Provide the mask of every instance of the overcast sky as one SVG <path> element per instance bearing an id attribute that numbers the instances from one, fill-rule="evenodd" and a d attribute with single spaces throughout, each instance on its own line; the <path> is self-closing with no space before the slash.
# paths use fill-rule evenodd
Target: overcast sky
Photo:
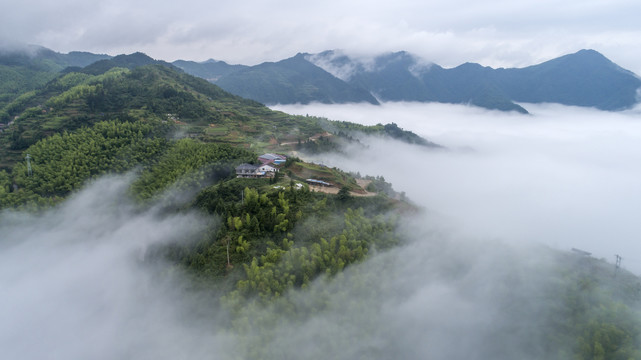
<path id="1" fill-rule="evenodd" d="M 4 42 L 18 42 L 41 45 L 62 52 L 81 50 L 113 55 L 142 51 L 155 58 L 170 61 L 178 59 L 201 60 L 212 58 L 233 63 L 253 64 L 283 59 L 299 52 L 318 52 L 330 49 L 340 49 L 357 54 L 369 54 L 388 51 L 406 50 L 446 67 L 455 66 L 468 61 L 495 67 L 519 67 L 533 64 L 585 48 L 595 49 L 627 69 L 641 75 L 641 24 L 638 20 L 641 2 L 634 0 L 572 0 L 563 2 L 546 0 L 503 1 L 437 0 L 432 1 L 398 0 L 386 2 L 329 0 L 323 1 L 280 0 L 270 1 L 189 0 L 169 2 L 114 0 L 91 1 L 81 0 L 26 0 L 22 1 L 3 1 L 0 7 L 0 39 Z"/>

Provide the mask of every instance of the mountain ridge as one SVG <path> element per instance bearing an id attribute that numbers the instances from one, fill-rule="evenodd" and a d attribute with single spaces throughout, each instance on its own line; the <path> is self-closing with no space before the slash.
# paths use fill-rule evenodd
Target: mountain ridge
<path id="1" fill-rule="evenodd" d="M 540 63 L 520 68 L 494 68 L 469 62 L 448 69 L 404 51 L 389 52 L 365 60 L 351 57 L 342 51 L 330 50 L 315 54 L 299 53 L 292 57 L 274 62 L 267 62 L 252 66 L 230 64 L 212 59 L 202 62 L 178 60 L 171 63 L 153 59 L 142 53 L 131 54 L 126 57 L 78 52 L 63 54 L 39 46 L 32 46 L 12 51 L 0 50 L 0 78 L 6 79 L 0 86 L 0 107 L 20 96 L 20 90 L 29 91 L 52 79 L 59 72 L 84 70 L 99 74 L 112 67 L 132 68 L 137 66 L 154 63 L 176 68 L 209 81 L 234 94 L 266 104 L 351 103 L 363 102 L 373 104 L 390 101 L 435 102 L 472 105 L 494 110 L 528 112 L 523 106 L 528 103 L 556 103 L 573 106 L 591 107 L 608 111 L 626 110 L 638 103 L 641 77 L 619 66 L 597 51 L 585 49 Z"/>
<path id="2" fill-rule="evenodd" d="M 593 107 L 601 110 L 616 111 L 630 108 L 638 102 L 637 89 L 641 88 L 641 79 L 635 74 L 617 65 L 595 50 L 585 49 L 541 63 L 521 68 L 495 68 L 469 62 L 448 69 L 404 51 L 386 53 L 364 61 L 354 59 L 339 51 L 329 50 L 316 54 L 300 53 L 291 58 L 242 68 L 242 77 L 235 72 L 219 73 L 213 82 L 231 92 L 269 104 L 307 103 L 313 101 L 324 103 L 353 103 L 355 98 L 346 98 L 335 92 L 328 93 L 330 88 L 317 88 L 302 99 L 281 89 L 300 89 L 313 77 L 311 64 L 355 89 L 368 92 L 379 101 L 409 101 L 469 104 L 489 109 L 527 113 L 520 103 L 534 103 L 549 102 L 575 106 Z M 295 76 L 283 77 L 282 73 L 288 71 L 288 67 L 297 69 Z M 185 71 L 195 74 L 195 70 L 181 67 Z M 306 67 L 302 65 L 303 61 L 309 62 Z"/>
<path id="3" fill-rule="evenodd" d="M 323 69 L 309 62 L 304 58 L 304 54 L 299 53 L 293 57 L 276 62 L 267 62 L 254 66 L 241 69 L 223 76 L 213 83 L 218 85 L 229 92 L 267 104 L 284 103 L 301 103 L 306 104 L 312 102 L 330 103 L 341 102 L 367 102 L 373 104 L 379 103 L 368 91 L 353 86 L 335 77 Z"/>

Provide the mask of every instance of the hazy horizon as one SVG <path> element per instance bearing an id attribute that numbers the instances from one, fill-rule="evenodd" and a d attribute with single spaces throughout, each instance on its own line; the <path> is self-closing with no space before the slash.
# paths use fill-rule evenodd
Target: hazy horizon
<path id="1" fill-rule="evenodd" d="M 41 45 L 60 52 L 87 51 L 116 55 L 141 51 L 155 58 L 170 61 L 181 59 L 202 61 L 210 58 L 249 65 L 288 58 L 300 52 L 317 53 L 325 50 L 342 49 L 353 55 L 370 56 L 374 54 L 404 50 L 445 67 L 453 67 L 468 61 L 494 67 L 521 67 L 534 64 L 583 49 L 595 49 L 626 69 L 641 75 L 641 26 L 636 15 L 641 11 L 641 3 L 624 0 L 580 2 L 568 0 L 562 4 L 529 0 L 511 3 L 496 1 L 478 3 L 467 0 L 418 2 L 405 0 L 374 4 L 362 1 L 313 3 L 284 0 L 267 3 L 256 1 L 245 2 L 188 0 L 178 3 L 152 4 L 114 0 L 91 2 L 74 0 L 52 3 L 40 0 L 28 2 L 4 2 L 0 7 L 0 44 L 9 42 Z"/>

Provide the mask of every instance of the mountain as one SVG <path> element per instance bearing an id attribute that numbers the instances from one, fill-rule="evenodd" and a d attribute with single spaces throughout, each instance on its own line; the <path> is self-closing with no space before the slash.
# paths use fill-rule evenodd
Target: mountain
<path id="1" fill-rule="evenodd" d="M 0 108 L 18 97 L 22 93 L 36 89 L 57 76 L 58 72 L 68 67 L 84 67 L 96 61 L 108 58 L 110 56 L 83 52 L 71 52 L 67 54 L 62 54 L 43 47 L 35 46 L 23 46 L 9 49 L 0 49 Z"/>
<path id="2" fill-rule="evenodd" d="M 238 65 L 232 66 L 222 62 L 204 63 L 174 62 L 188 73 L 206 78 L 232 93 L 268 104 L 308 103 L 312 102 L 333 103 L 365 102 L 376 104 L 380 101 L 409 101 L 469 104 L 489 109 L 527 113 L 526 109 L 516 103 L 541 103 L 546 102 L 577 106 L 594 107 L 602 110 L 615 111 L 629 108 L 637 103 L 637 91 L 641 86 L 641 79 L 633 73 L 618 66 L 596 51 L 592 50 L 582 50 L 576 53 L 524 68 L 496 69 L 473 63 L 466 63 L 453 68 L 444 68 L 403 51 L 385 54 L 366 60 L 352 58 L 338 51 L 327 51 L 317 54 L 302 54 L 274 63 L 265 63 L 250 67 Z"/>
<path id="3" fill-rule="evenodd" d="M 218 61 L 211 59 L 204 62 L 198 62 L 181 60 L 173 61 L 173 65 L 192 75 L 203 78 L 211 82 L 216 82 L 221 77 L 236 71 L 247 68 L 249 66 L 241 65 L 230 65 L 223 61 Z"/>
<path id="4" fill-rule="evenodd" d="M 56 52 L 52 50 L 42 47 L 25 45 L 25 46 L 8 49 L 0 49 L 0 65 L 11 66 L 26 66 L 51 71 L 59 71 L 66 67 L 72 66 L 77 67 L 83 67 L 100 60 L 111 58 L 110 56 L 102 54 L 95 54 L 87 52 L 72 51 L 66 54 Z"/>
<path id="5" fill-rule="evenodd" d="M 399 52 L 381 55 L 375 58 L 369 63 L 360 63 L 352 64 L 348 57 L 332 52 L 325 52 L 314 56 L 309 56 L 310 61 L 314 62 L 320 66 L 329 66 L 340 74 L 346 74 L 345 81 L 356 86 L 369 90 L 379 99 L 383 101 L 407 101 L 457 103 L 466 103 L 486 108 L 509 111 L 513 110 L 525 113 L 525 109 L 514 103 L 499 89 L 493 84 L 488 72 L 489 68 L 485 68 L 477 64 L 465 64 L 449 71 L 435 64 L 429 63 L 406 52 Z"/>
<path id="6" fill-rule="evenodd" d="M 564 56 L 536 65 L 520 69 L 499 69 L 494 71 L 497 81 L 501 87 L 514 101 L 535 103 L 546 102 L 553 102 L 568 105 L 594 107 L 604 110 L 619 110 L 631 107 L 638 101 L 637 91 L 641 86 L 641 80 L 633 73 L 620 67 L 595 50 L 582 50 L 576 53 Z"/>
<path id="7" fill-rule="evenodd" d="M 366 102 L 377 105 L 377 100 L 365 89 L 355 87 L 335 77 L 326 71 L 306 60 L 304 54 L 299 54 L 291 58 L 274 63 L 270 62 L 238 70 L 221 77 L 215 83 L 229 92 L 267 104 L 284 103 L 282 104 L 301 103 L 306 104 L 312 102 L 331 103 Z"/>
<path id="8" fill-rule="evenodd" d="M 313 117 L 293 116 L 271 110 L 260 103 L 231 94 L 203 79 L 189 75 L 169 63 L 154 60 L 141 52 L 98 61 L 81 69 L 68 68 L 71 72 L 64 72 L 35 90 L 29 91 L 0 109 L 0 167 L 8 167 L 15 161 L 21 158 L 20 151 L 54 134 L 71 131 L 103 121 L 117 119 L 122 120 L 148 118 L 177 124 L 188 136 L 207 141 L 223 142 L 229 144 L 272 151 L 284 151 L 299 147 L 303 150 L 318 152 L 338 148 L 337 139 L 354 142 L 351 132 L 368 132 L 398 138 L 406 142 L 432 147 L 437 146 L 413 134 L 394 128 L 387 129 L 382 126 L 353 128 L 342 132 L 329 121 Z"/>
<path id="9" fill-rule="evenodd" d="M 175 60 L 172 64 L 192 75 L 204 78 L 231 93 L 267 104 L 285 104 L 318 102 L 325 103 L 336 103 L 365 102 L 378 105 L 376 98 L 366 90 L 360 87 L 355 87 L 337 78 L 328 72 L 306 60 L 306 54 L 297 54 L 296 56 L 277 62 L 267 62 L 255 66 L 235 65 L 230 65 L 224 62 L 211 60 L 200 63 L 182 60 Z"/>
<path id="10" fill-rule="evenodd" d="M 18 48 L 0 50 L 0 107 L 6 105 L 23 93 L 38 88 L 62 72 L 84 72 L 90 74 L 100 74 L 114 67 L 133 68 L 144 65 L 157 64 L 176 68 L 214 83 L 231 93 L 267 104 L 283 104 L 319 102 L 324 103 L 350 103 L 365 102 L 377 105 L 379 101 L 409 101 L 469 104 L 490 109 L 527 113 L 526 109 L 516 103 L 558 103 L 566 105 L 593 107 L 603 110 L 614 111 L 630 108 L 638 102 L 637 90 L 641 87 L 641 79 L 633 73 L 620 67 L 595 50 L 584 50 L 525 68 L 496 69 L 472 63 L 466 63 L 453 68 L 444 68 L 403 51 L 383 54 L 367 60 L 357 59 L 337 51 L 327 51 L 317 54 L 300 54 L 281 61 L 263 63 L 255 66 L 231 65 L 221 61 L 210 60 L 202 62 L 179 60 L 172 63 L 153 59 L 142 53 L 114 56 L 81 52 L 60 53 L 38 46 L 23 46 Z"/>
<path id="11" fill-rule="evenodd" d="M 116 56 L 112 58 L 97 61 L 88 65 L 82 69 L 77 69 L 78 71 L 89 74 L 96 75 L 102 74 L 110 69 L 118 67 L 121 68 L 133 69 L 142 66 L 156 64 L 168 67 L 174 67 L 170 63 L 160 60 L 153 59 L 145 54 L 140 52 L 137 52 L 132 54 L 124 54 Z"/>
<path id="12" fill-rule="evenodd" d="M 401 52 L 377 56 L 369 66 L 329 51 L 308 58 L 317 65 L 335 69 L 348 67 L 353 70 L 345 81 L 370 90 L 383 101 L 433 101 L 449 103 L 468 103 L 491 109 L 525 111 L 517 102 L 535 103 L 548 102 L 570 105 L 594 107 L 603 110 L 619 110 L 631 107 L 637 102 L 636 92 L 641 86 L 641 81 L 638 76 L 618 66 L 594 50 L 582 50 L 578 52 L 522 69 L 495 69 L 472 63 L 466 63 L 451 69 L 446 69 L 434 64 L 429 64 L 405 52 Z"/>

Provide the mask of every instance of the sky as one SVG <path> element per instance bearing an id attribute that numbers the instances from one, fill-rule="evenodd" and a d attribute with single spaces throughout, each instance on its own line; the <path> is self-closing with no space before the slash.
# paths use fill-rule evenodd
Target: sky
<path id="1" fill-rule="evenodd" d="M 380 106 L 360 104 L 342 105 L 281 105 L 274 108 L 293 114 L 307 114 L 371 125 L 393 122 L 449 149 L 445 151 L 434 151 L 395 142 L 367 140 L 368 148 L 352 147 L 340 156 L 325 155 L 309 159 L 364 175 L 384 176 L 396 190 L 405 192 L 408 198 L 429 211 L 448 233 L 485 241 L 496 241 L 512 244 L 540 244 L 564 251 L 576 248 L 592 253 L 594 257 L 614 263 L 616 253 L 623 257 L 622 266 L 636 274 L 641 274 L 641 224 L 636 217 L 641 211 L 641 191 L 639 187 L 641 155 L 641 126 L 639 109 L 622 112 L 606 112 L 593 109 L 546 104 L 522 104 L 532 115 L 487 110 L 463 105 L 410 103 L 386 103 Z"/>
<path id="2" fill-rule="evenodd" d="M 492 1 L 448 0 L 426 1 L 404 0 L 384 2 L 331 0 L 320 2 L 286 0 L 270 1 L 190 0 L 171 2 L 108 0 L 99 1 L 63 0 L 54 2 L 42 0 L 6 1 L 0 5 L 0 43 L 22 43 L 40 45 L 60 52 L 85 51 L 114 55 L 142 51 L 155 58 L 170 61 L 179 59 L 203 61 L 211 58 L 250 65 L 287 58 L 299 52 L 315 53 L 331 49 L 341 49 L 352 55 L 368 56 L 384 52 L 405 50 L 445 67 L 453 67 L 468 61 L 494 67 L 520 67 L 534 64 L 586 48 L 595 49 L 625 68 L 641 75 L 641 24 L 638 20 L 641 3 L 633 0 L 552 1 L 548 0 Z"/>

